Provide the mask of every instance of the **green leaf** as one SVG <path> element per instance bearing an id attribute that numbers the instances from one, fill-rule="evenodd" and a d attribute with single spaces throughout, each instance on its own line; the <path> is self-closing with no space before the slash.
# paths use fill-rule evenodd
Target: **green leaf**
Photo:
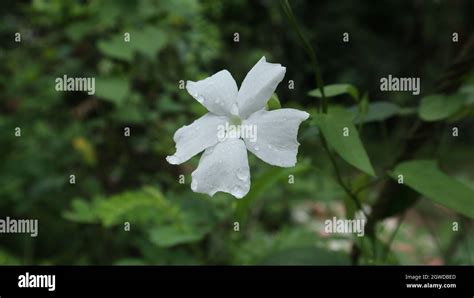
<path id="1" fill-rule="evenodd" d="M 360 115 L 362 114 L 357 115 L 354 121 L 357 123 L 362 122 L 366 122 L 383 121 L 398 114 L 400 110 L 399 106 L 393 103 L 387 102 L 373 102 L 368 105 L 368 109 L 366 115 Z"/>
<path id="2" fill-rule="evenodd" d="M 92 201 L 74 200 L 71 210 L 64 213 L 64 217 L 70 220 L 83 223 L 99 223 L 108 228 L 118 225 L 123 225 L 124 221 L 133 222 L 136 228 L 143 227 L 148 234 L 150 242 L 156 246 L 167 247 L 185 243 L 195 242 L 200 240 L 211 231 L 216 221 L 213 213 L 206 201 L 187 201 L 181 204 L 176 200 L 169 200 L 157 189 L 149 185 L 139 190 L 123 192 L 107 198 L 101 196 L 95 197 Z"/>
<path id="3" fill-rule="evenodd" d="M 114 112 L 113 116 L 116 121 L 121 122 L 135 124 L 140 124 L 144 122 L 145 120 L 143 112 L 137 106 L 133 105 L 126 105 Z"/>
<path id="4" fill-rule="evenodd" d="M 398 180 L 398 175 L 403 175 L 404 183 L 427 198 L 474 219 L 474 190 L 453 178 L 447 175 L 440 170 L 434 160 L 413 160 L 399 163 L 394 170 L 389 173 L 393 179 Z"/>
<path id="5" fill-rule="evenodd" d="M 361 141 L 357 130 L 352 121 L 353 114 L 351 112 L 341 109 L 333 109 L 329 114 L 319 114 L 315 117 L 315 121 L 322 132 L 329 145 L 347 162 L 362 171 L 372 176 L 376 175 L 364 147 Z M 343 134 L 347 131 L 348 135 Z"/>
<path id="6" fill-rule="evenodd" d="M 165 33 L 161 30 L 155 27 L 148 26 L 142 29 L 130 31 L 130 44 L 132 44 L 133 50 L 141 53 L 151 58 L 152 58 L 165 46 L 166 42 L 166 37 Z"/>
<path id="7" fill-rule="evenodd" d="M 272 110 L 281 108 L 281 105 L 278 97 L 276 93 L 273 93 L 273 94 L 267 103 L 267 108 L 268 110 Z"/>
<path id="8" fill-rule="evenodd" d="M 333 97 L 344 94 L 348 94 L 353 97 L 357 102 L 358 98 L 358 91 L 356 87 L 352 85 L 348 84 L 333 84 L 331 85 L 326 85 L 324 88 L 324 92 L 326 97 Z M 321 98 L 323 96 L 322 95 L 319 88 L 311 91 L 309 93 L 310 96 L 315 97 Z"/>
<path id="9" fill-rule="evenodd" d="M 260 263 L 264 265 L 348 265 L 350 262 L 348 254 L 339 252 L 335 252 L 316 247 L 309 246 L 305 247 L 292 248 L 277 252 L 264 258 Z"/>
<path id="10" fill-rule="evenodd" d="M 64 217 L 65 218 L 71 221 L 86 223 L 92 223 L 96 221 L 97 221 L 97 219 L 96 215 L 91 208 L 90 204 L 82 200 L 76 199 L 74 199 L 71 204 L 72 210 L 70 211 L 65 211 L 63 215 Z"/>
<path id="11" fill-rule="evenodd" d="M 169 113 L 167 112 L 174 113 L 180 113 L 186 111 L 186 106 L 184 106 L 181 102 L 171 99 L 171 97 L 166 96 L 162 96 L 158 102 L 157 103 L 158 110 L 164 113 Z"/>
<path id="12" fill-rule="evenodd" d="M 179 211 L 175 207 L 171 206 L 160 191 L 152 187 L 145 187 L 140 191 L 130 191 L 118 194 L 111 197 L 109 199 L 97 201 L 95 205 L 95 211 L 98 215 L 105 227 L 106 226 L 110 226 L 121 223 L 126 216 L 131 214 L 132 211 L 137 210 L 151 209 L 160 210 L 166 210 L 167 212 L 177 214 Z"/>
<path id="13" fill-rule="evenodd" d="M 420 118 L 426 121 L 436 121 L 444 119 L 454 114 L 462 108 L 466 95 L 466 94 L 457 93 L 449 96 L 437 94 L 423 97 L 419 109 L 419 114 Z"/>
<path id="14" fill-rule="evenodd" d="M 125 100 L 129 92 L 129 83 L 127 79 L 120 77 L 110 77 L 106 78 L 97 78 L 96 83 L 96 95 L 108 101 L 118 105 L 122 104 Z"/>
<path id="15" fill-rule="evenodd" d="M 119 34 L 107 40 L 100 40 L 97 44 L 98 49 L 102 54 L 116 59 L 130 62 L 133 58 L 133 48 L 131 42 L 125 42 L 123 34 Z"/>
<path id="16" fill-rule="evenodd" d="M 369 109 L 369 97 L 367 92 L 365 92 L 358 104 L 358 106 L 356 110 L 357 111 L 362 115 L 366 115 L 368 113 Z"/>
<path id="17" fill-rule="evenodd" d="M 134 191 L 130 191 L 119 193 L 108 198 L 101 196 L 95 197 L 93 201 L 88 201 L 76 199 L 72 202 L 71 210 L 64 213 L 64 217 L 72 221 L 87 223 L 100 223 L 107 227 L 122 223 L 125 218 L 130 218 L 132 214 L 138 211 L 142 219 L 145 219 L 145 211 L 165 213 L 169 216 L 175 218 L 178 216 L 179 210 L 170 204 L 159 190 L 148 186 L 140 190 Z"/>
<path id="18" fill-rule="evenodd" d="M 171 226 L 160 226 L 151 230 L 149 233 L 150 239 L 151 242 L 160 247 L 168 247 L 180 244 L 189 243 L 198 241 L 203 238 L 207 231 L 202 230 L 194 229 L 187 225 L 185 226 L 169 225 Z"/>
<path id="19" fill-rule="evenodd" d="M 352 193 L 358 192 L 357 195 L 360 201 L 363 202 L 367 199 L 368 195 L 368 190 L 371 188 L 365 188 L 365 186 L 369 184 L 371 180 L 369 176 L 364 173 L 361 173 L 352 179 L 351 184 L 351 189 Z M 353 200 L 348 195 L 344 195 L 343 201 L 345 208 L 346 218 L 355 218 L 355 213 L 357 210 L 357 206 Z"/>
<path id="20" fill-rule="evenodd" d="M 468 106 L 469 105 L 474 103 L 474 85 L 472 84 L 467 84 L 461 87 L 460 88 L 458 92 L 467 95 L 465 102 Z"/>
<path id="21" fill-rule="evenodd" d="M 460 94 L 464 95 L 465 99 L 464 100 L 464 107 L 457 111 L 457 112 L 450 116 L 446 119 L 448 123 L 451 122 L 456 122 L 466 117 L 473 117 L 474 115 L 474 85 L 470 84 L 468 84 L 463 86 L 458 90 L 459 94 Z"/>
<path id="22" fill-rule="evenodd" d="M 97 43 L 97 46 L 101 53 L 105 55 L 113 58 L 130 62 L 133 58 L 135 52 L 138 52 L 152 58 L 166 45 L 166 34 L 158 28 L 150 26 L 148 26 L 138 30 L 136 29 L 127 31 L 130 35 L 130 42 L 125 42 L 123 33 L 117 34 L 107 40 L 102 40 Z"/>
<path id="23" fill-rule="evenodd" d="M 92 31 L 93 31 L 95 26 L 94 22 L 86 21 L 81 21 L 83 22 L 79 22 L 73 23 L 64 29 L 65 34 L 75 42 L 77 42 L 81 40 L 88 34 Z"/>
<path id="24" fill-rule="evenodd" d="M 416 114 L 417 112 L 417 108 L 413 107 L 400 107 L 398 113 L 398 114 L 402 116 Z"/>
<path id="25" fill-rule="evenodd" d="M 310 168 L 310 164 L 301 162 L 293 168 L 280 168 L 274 167 L 270 169 L 262 175 L 256 179 L 256 181 L 252 183 L 252 186 L 249 192 L 243 199 L 238 201 L 236 209 L 237 218 L 242 221 L 248 216 L 251 207 L 256 199 L 267 189 L 277 182 L 278 180 L 287 178 L 291 174 L 295 175 L 295 174 L 303 172 Z"/>
<path id="26" fill-rule="evenodd" d="M 368 104 L 368 105 L 366 114 L 359 112 L 359 108 L 357 105 L 349 108 L 348 110 L 356 114 L 354 121 L 355 123 L 380 122 L 395 116 L 402 115 L 409 115 L 417 112 L 414 108 L 402 108 L 396 104 L 389 102 L 375 102 Z"/>

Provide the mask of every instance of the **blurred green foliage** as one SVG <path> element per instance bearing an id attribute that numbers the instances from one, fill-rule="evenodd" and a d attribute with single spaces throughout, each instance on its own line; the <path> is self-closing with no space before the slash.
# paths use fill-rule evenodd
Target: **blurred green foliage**
<path id="1" fill-rule="evenodd" d="M 191 172 L 197 167 L 199 156 L 178 167 L 169 165 L 164 158 L 174 152 L 173 133 L 206 111 L 179 86 L 181 81 L 202 79 L 224 68 L 230 71 L 238 83 L 261 56 L 288 67 L 286 75 L 268 108 L 293 107 L 308 111 L 316 118 L 319 92 L 315 86 L 311 68 L 277 1 L 155 0 L 79 1 L 35 0 L 30 1 L 5 1 L 0 10 L 0 93 L 0 217 L 30 218 L 39 219 L 39 236 L 33 239 L 23 235 L 0 234 L 0 264 L 350 264 L 350 247 L 354 242 L 362 249 L 362 263 L 402 264 L 431 262 L 427 255 L 454 264 L 472 262 L 472 238 L 464 237 L 448 255 L 453 235 L 448 229 L 459 215 L 427 200 L 417 202 L 394 239 L 390 239 L 391 218 L 377 227 L 378 242 L 374 244 L 387 254 L 373 254 L 371 244 L 347 235 L 322 235 L 324 218 L 354 214 L 355 208 L 335 179 L 330 163 L 319 142 L 320 128 L 308 121 L 301 126 L 298 137 L 301 144 L 297 167 L 288 169 L 274 168 L 249 155 L 252 177 L 251 192 L 242 201 L 221 193 L 212 198 L 190 191 Z M 379 181 L 359 171 L 383 174 L 392 167 L 414 121 L 447 119 L 456 122 L 436 122 L 437 135 L 425 150 L 435 149 L 437 158 L 445 171 L 471 186 L 474 180 L 472 103 L 474 78 L 471 73 L 463 78 L 462 100 L 446 102 L 449 96 L 434 97 L 437 80 L 460 51 L 472 30 L 474 3 L 470 1 L 417 1 L 410 3 L 395 1 L 376 1 L 369 4 L 346 0 L 334 2 L 291 1 L 295 14 L 318 53 L 333 111 L 348 107 L 344 121 L 361 135 L 345 148 L 335 136 L 329 143 L 352 167 L 341 160 L 336 160 L 362 203 L 370 205 L 380 192 Z M 402 93 L 382 93 L 379 89 L 379 78 L 388 74 L 422 76 L 422 100 Z M 92 97 L 83 92 L 55 92 L 54 80 L 64 75 L 96 78 L 96 94 Z M 455 123 L 462 132 L 455 140 L 448 137 L 447 123 Z M 327 134 L 342 119 L 333 114 L 325 119 Z M 463 231 L 472 231 L 472 220 L 464 219 Z M 451 43 L 452 31 L 459 32 L 461 43 Z M 350 32 L 350 43 L 342 43 L 342 32 Z M 14 42 L 15 32 L 21 32 L 21 43 Z M 295 84 L 294 90 L 286 87 L 290 78 Z M 21 128 L 21 137 L 15 137 L 15 127 Z M 233 39 L 235 31 L 241 36 L 238 44 Z M 125 127 L 130 128 L 130 137 L 123 136 Z M 70 175 L 75 175 L 76 184 L 69 184 Z M 130 43 L 124 43 L 125 33 L 129 33 Z M 289 175 L 294 175 L 294 184 L 289 183 Z M 180 185 L 180 175 L 184 175 L 185 183 Z M 455 211 L 462 211 L 463 206 L 456 205 Z M 436 220 L 421 221 L 422 216 Z M 369 182 L 375 187 L 363 189 Z"/>

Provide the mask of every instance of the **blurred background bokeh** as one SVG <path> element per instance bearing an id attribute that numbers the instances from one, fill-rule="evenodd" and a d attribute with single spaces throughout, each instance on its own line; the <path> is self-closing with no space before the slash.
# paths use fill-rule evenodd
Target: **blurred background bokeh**
<path id="1" fill-rule="evenodd" d="M 212 198 L 190 191 L 191 172 L 198 166 L 199 156 L 179 166 L 169 165 L 164 158 L 174 152 L 173 134 L 180 127 L 203 115 L 207 111 L 179 86 L 181 80 L 200 80 L 224 68 L 230 71 L 239 85 L 248 71 L 262 56 L 288 67 L 285 78 L 276 91 L 283 107 L 293 107 L 314 113 L 319 100 L 307 94 L 316 88 L 311 66 L 277 1 L 260 0 L 86 1 L 35 0 L 31 1 L 3 1 L 0 11 L 0 217 L 39 219 L 39 236 L 0 234 L 0 264 L 349 264 L 354 261 L 353 243 L 362 241 L 353 235 L 324 234 L 324 220 L 333 216 L 345 217 L 348 198 L 335 180 L 332 169 L 317 137 L 318 129 L 306 121 L 300 126 L 298 164 L 295 168 L 284 169 L 270 166 L 250 154 L 252 190 L 242 201 L 220 192 Z M 370 102 L 387 101 L 408 108 L 416 108 L 422 95 L 435 92 L 441 81 L 454 79 L 446 74 L 467 45 L 474 25 L 474 1 L 298 1 L 290 2 L 300 25 L 317 51 L 326 84 L 350 83 L 369 96 Z M 358 264 L 472 264 L 474 256 L 473 222 L 427 199 L 420 199 L 405 212 L 383 218 L 376 228 L 381 245 L 391 243 L 381 256 L 366 256 L 362 244 Z M 466 113 L 472 115 L 455 121 L 462 133 L 456 140 L 446 137 L 443 124 L 432 129 L 434 143 L 427 142 L 426 150 L 436 149 L 436 156 L 445 171 L 470 186 L 474 186 L 472 99 Z M 416 114 L 365 123 L 361 136 L 378 174 L 387 171 Z M 379 79 L 389 74 L 396 76 L 421 77 L 422 94 L 380 92 Z M 96 94 L 91 96 L 84 92 L 56 92 L 55 79 L 66 74 L 71 77 L 96 77 Z M 370 178 L 339 159 L 345 177 L 355 188 L 370 182 Z M 384 185 L 375 181 L 360 193 L 361 200 L 369 207 Z M 474 84 L 471 65 L 461 63 L 462 81 L 457 85 Z M 336 103 L 349 107 L 355 104 L 349 96 L 339 96 Z M 453 233 L 451 223 L 456 220 L 463 224 L 463 233 Z M 130 32 L 131 43 L 123 42 L 124 32 Z M 349 32 L 350 42 L 343 43 L 343 32 Z M 459 42 L 453 44 L 452 33 L 459 33 Z M 15 42 L 15 32 L 21 33 L 21 42 Z M 21 128 L 21 137 L 15 137 L 15 127 Z M 288 80 L 294 80 L 294 89 L 288 88 Z M 130 128 L 130 137 L 124 136 L 125 127 Z M 75 175 L 75 184 L 70 184 L 70 175 Z M 239 42 L 234 41 L 234 33 L 239 33 Z"/>

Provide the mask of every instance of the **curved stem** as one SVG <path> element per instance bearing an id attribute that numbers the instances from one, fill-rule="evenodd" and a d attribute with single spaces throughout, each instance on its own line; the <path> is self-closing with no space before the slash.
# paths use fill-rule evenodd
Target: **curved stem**
<path id="1" fill-rule="evenodd" d="M 395 229 L 390 236 L 390 237 L 385 248 L 384 254 L 383 257 L 382 257 L 384 261 L 386 261 L 390 251 L 391 247 L 392 244 L 395 239 L 395 237 L 399 230 L 401 226 L 407 212 L 406 211 L 399 217 L 397 225 Z"/>
<path id="2" fill-rule="evenodd" d="M 328 108 L 327 99 L 325 95 L 324 86 L 318 61 L 316 54 L 313 48 L 306 37 L 302 32 L 297 22 L 290 5 L 287 0 L 280 1 L 284 12 L 289 20 L 292 27 L 297 34 L 299 38 L 302 43 L 302 45 L 310 59 L 313 70 L 315 75 L 316 87 L 320 90 L 321 96 L 321 109 L 323 113 L 327 113 Z"/>
<path id="3" fill-rule="evenodd" d="M 324 90 L 324 85 L 319 65 L 315 51 L 306 37 L 302 32 L 296 20 L 288 0 L 281 0 L 280 2 L 284 12 L 290 22 L 290 24 L 298 36 L 305 50 L 311 61 L 315 77 L 317 87 L 320 91 L 322 100 L 321 101 L 321 109 L 322 113 L 326 114 L 328 110 L 327 98 L 326 98 Z M 354 202 L 358 209 L 362 211 L 367 218 L 368 216 L 362 206 L 356 195 L 352 193 L 348 186 L 344 182 L 334 156 L 331 152 L 325 138 L 322 134 L 319 134 L 324 149 L 328 155 L 335 172 L 337 180 L 340 185 L 346 193 Z"/>
<path id="4" fill-rule="evenodd" d="M 366 218 L 368 218 L 368 215 L 364 209 L 356 194 L 352 193 L 350 189 L 344 182 L 338 166 L 337 165 L 336 161 L 333 155 L 330 151 L 326 141 L 324 137 L 320 133 L 320 138 L 322 143 L 325 150 L 328 155 L 335 172 L 335 173 L 338 183 L 345 192 L 348 197 L 352 200 L 359 210 L 363 213 Z"/>

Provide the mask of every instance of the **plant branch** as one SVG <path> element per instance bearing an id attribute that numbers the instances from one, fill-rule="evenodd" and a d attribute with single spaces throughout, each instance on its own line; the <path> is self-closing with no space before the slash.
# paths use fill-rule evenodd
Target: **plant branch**
<path id="1" fill-rule="evenodd" d="M 328 108 L 327 99 L 325 95 L 324 86 L 318 61 L 315 51 L 306 37 L 302 32 L 297 22 L 290 5 L 288 0 L 282 0 L 280 2 L 284 12 L 288 19 L 293 29 L 297 34 L 299 38 L 302 43 L 302 45 L 310 59 L 313 69 L 315 77 L 316 85 L 319 89 L 322 96 L 321 105 L 321 109 L 323 113 L 327 113 Z"/>
<path id="2" fill-rule="evenodd" d="M 328 110 L 327 98 L 326 98 L 324 90 L 324 85 L 316 53 L 314 49 L 300 28 L 294 15 L 288 0 L 281 0 L 280 2 L 284 12 L 288 19 L 293 29 L 297 34 L 305 50 L 311 61 L 315 77 L 317 87 L 320 91 L 322 100 L 321 101 L 321 107 L 322 113 L 326 114 Z M 340 185 L 346 193 L 354 202 L 358 209 L 360 209 L 367 218 L 368 216 L 362 206 L 357 196 L 350 191 L 349 187 L 344 182 L 334 156 L 330 150 L 326 140 L 322 134 L 319 134 L 322 145 L 330 160 L 335 172 L 337 180 Z"/>
<path id="3" fill-rule="evenodd" d="M 399 230 L 406 215 L 406 212 L 405 212 L 399 217 L 397 225 L 395 229 L 391 235 L 387 243 L 384 253 L 383 259 L 385 262 L 387 258 L 391 248 L 391 246 L 395 238 L 395 237 Z"/>

